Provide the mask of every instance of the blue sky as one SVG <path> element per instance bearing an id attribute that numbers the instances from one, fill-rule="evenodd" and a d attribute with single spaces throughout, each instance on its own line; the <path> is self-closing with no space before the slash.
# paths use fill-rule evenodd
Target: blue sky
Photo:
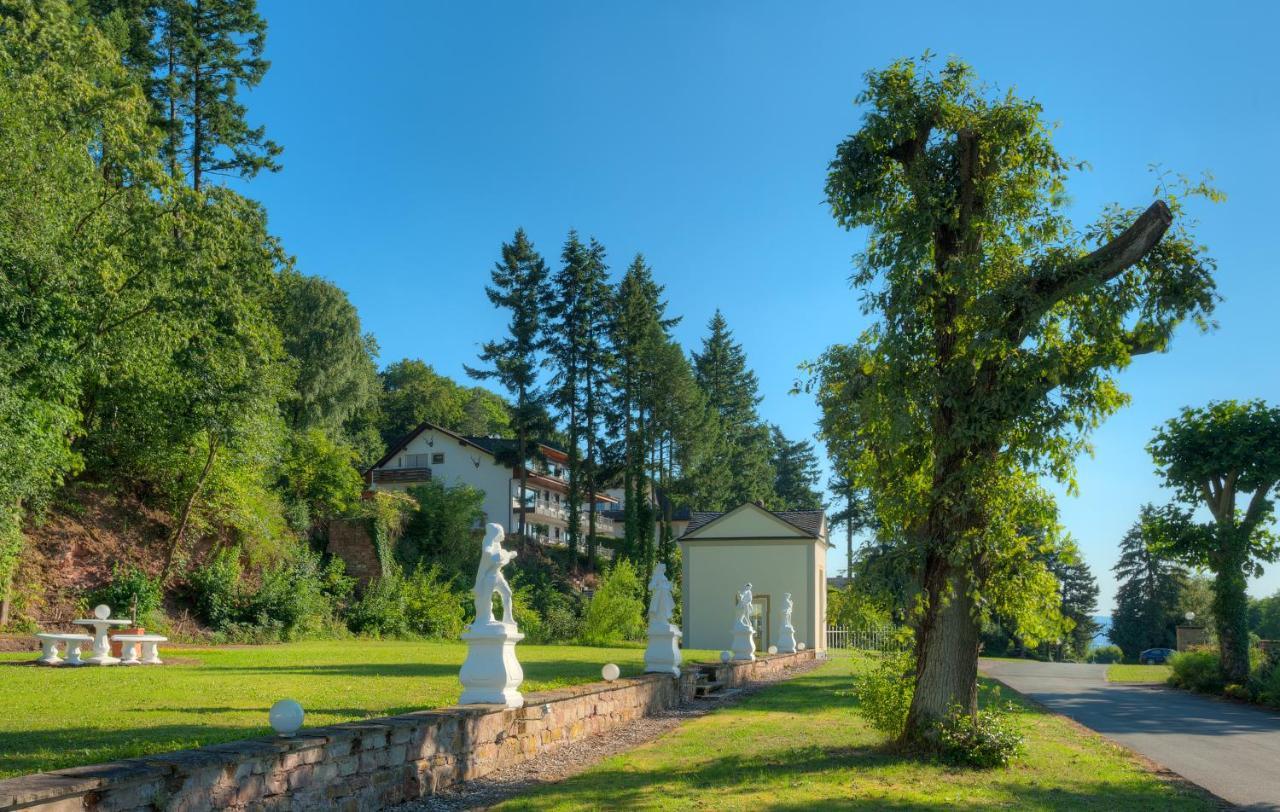
<path id="1" fill-rule="evenodd" d="M 762 415 L 793 437 L 811 436 L 818 413 L 810 397 L 789 395 L 798 364 L 866 326 L 847 278 L 864 236 L 838 230 L 822 203 L 825 168 L 838 142 L 859 126 L 853 101 L 865 71 L 926 50 L 963 57 L 986 79 L 1042 101 L 1063 152 L 1092 164 L 1070 187 L 1075 211 L 1082 224 L 1111 200 L 1143 207 L 1152 200 L 1151 162 L 1192 175 L 1210 169 L 1228 195 L 1226 204 L 1197 210 L 1200 235 L 1219 262 L 1220 329 L 1204 337 L 1184 328 L 1168 355 L 1141 358 L 1120 380 L 1134 402 L 1096 433 L 1097 455 L 1080 463 L 1080 496 L 1060 498 L 1062 522 L 1078 539 L 1102 586 L 1101 610 L 1110 611 L 1117 543 L 1145 500 L 1164 501 L 1144 447 L 1155 426 L 1184 406 L 1222 397 L 1280 400 L 1277 257 L 1274 248 L 1275 145 L 1280 138 L 1280 77 L 1270 56 L 1280 11 L 1272 4 L 1129 4 L 581 3 L 263 2 L 272 70 L 248 100 L 252 118 L 285 147 L 283 172 L 255 179 L 246 190 L 268 206 L 272 227 L 305 270 L 344 286 L 381 345 L 383 363 L 416 356 L 460 380 L 479 343 L 501 332 L 504 317 L 490 308 L 482 288 L 502 242 L 520 225 L 551 259 L 571 227 L 604 242 L 617 272 L 642 250 L 666 289 L 684 346 L 696 347 L 714 310 L 721 307 L 761 379 Z M 1279 566 L 1252 586 L 1258 595 L 1280 589 Z"/>

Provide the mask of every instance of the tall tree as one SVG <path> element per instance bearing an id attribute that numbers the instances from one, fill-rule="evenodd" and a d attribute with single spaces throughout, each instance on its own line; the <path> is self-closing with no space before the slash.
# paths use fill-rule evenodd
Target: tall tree
<path id="1" fill-rule="evenodd" d="M 488 368 L 465 368 L 474 378 L 498 380 L 514 400 L 511 412 L 511 427 L 515 437 L 515 451 L 519 474 L 519 498 L 521 505 L 519 531 L 522 538 L 527 537 L 527 488 L 529 463 L 536 440 L 547 432 L 545 394 L 538 384 L 538 372 L 543 363 L 547 309 L 547 284 L 549 272 L 545 263 L 521 229 L 517 229 L 512 242 L 502 245 L 502 257 L 491 273 L 492 284 L 486 287 L 486 294 L 494 307 L 506 309 L 510 314 L 506 337 L 483 344 L 480 359 Z"/>
<path id="2" fill-rule="evenodd" d="M 1069 622 L 1070 628 L 1066 635 L 1056 645 L 1058 659 L 1080 659 L 1086 654 L 1099 628 L 1094 618 L 1099 591 L 1096 579 L 1073 541 L 1067 538 L 1047 554 L 1047 567 L 1059 582 L 1060 615 Z"/>
<path id="3" fill-rule="evenodd" d="M 604 247 L 594 240 L 585 245 L 572 230 L 562 250 L 562 266 L 553 279 L 549 309 L 550 323 L 547 342 L 553 372 L 551 401 L 555 405 L 568 438 L 568 519 L 567 544 L 575 563 L 582 535 L 582 510 L 584 498 L 588 501 L 588 553 L 595 552 L 597 464 L 600 447 L 599 418 L 603 399 L 601 388 L 609 373 L 610 357 L 606 333 L 611 293 L 608 286 Z"/>
<path id="4" fill-rule="evenodd" d="M 843 474 L 838 474 L 828 482 L 828 487 L 838 498 L 838 507 L 830 517 L 831 527 L 841 526 L 845 527 L 846 555 L 846 577 L 853 579 L 855 564 L 855 552 L 854 537 L 858 532 L 873 527 L 875 514 L 865 492 L 860 490 L 854 478 Z"/>
<path id="5" fill-rule="evenodd" d="M 405 358 L 390 364 L 380 373 L 382 392 L 377 420 L 384 445 L 389 445 L 424 422 L 430 422 L 464 435 L 491 436 L 510 436 L 510 419 L 507 404 L 500 396 L 478 386 L 466 387 L 443 375 L 421 360 Z"/>
<path id="6" fill-rule="evenodd" d="M 611 388 L 613 395 L 607 417 L 612 435 L 617 438 L 614 455 L 622 472 L 624 495 L 624 545 L 628 556 L 639 560 L 653 544 L 654 513 L 651 501 L 652 487 L 648 465 L 654 443 L 651 423 L 655 405 L 649 385 L 655 378 L 656 360 L 668 330 L 679 321 L 666 316 L 667 303 L 663 299 L 663 288 L 654 281 L 652 271 L 638 253 L 622 278 L 613 301 L 613 313 L 608 321 L 611 341 L 615 353 L 614 376 Z"/>
<path id="7" fill-rule="evenodd" d="M 818 489 L 820 473 L 817 457 L 812 445 L 808 440 L 789 441 L 778 426 L 774 425 L 770 427 L 771 433 L 771 464 L 775 474 L 773 489 L 775 495 L 773 503 L 777 509 L 790 510 L 814 510 L 823 508 L 822 497 Z"/>
<path id="8" fill-rule="evenodd" d="M 866 459 L 850 465 L 871 493 L 882 523 L 919 550 L 924 598 L 916 619 L 916 683 L 904 737 L 919 744 L 934 745 L 934 723 L 956 705 L 976 714 L 976 676 L 980 621 L 1002 600 L 1045 603 L 1054 580 L 1029 553 L 1038 542 L 1032 528 L 1046 528 L 1056 520 L 1051 498 L 1034 490 L 1034 476 L 1043 473 L 1067 481 L 1089 430 L 1125 402 L 1112 377 L 1140 354 L 1166 350 L 1176 326 L 1188 318 L 1204 323 L 1215 304 L 1212 263 L 1185 228 L 1169 228 L 1183 205 L 1175 194 L 1140 211 L 1114 207 L 1081 233 L 1065 217 L 1067 163 L 1055 149 L 1039 103 L 987 90 L 964 64 L 953 60 L 936 73 L 909 59 L 867 74 L 862 128 L 839 145 L 828 175 L 827 198 L 839 226 L 870 229 L 855 282 L 866 289 L 864 307 L 878 317 L 854 346 L 831 348 L 819 366 L 827 438 L 861 437 Z M 1011 589 L 1026 576 L 1049 590 Z"/>
<path id="9" fill-rule="evenodd" d="M 333 440 L 349 441 L 350 422 L 358 415 L 374 407 L 381 388 L 376 367 L 377 345 L 373 335 L 362 332 L 359 315 L 344 291 L 326 280 L 300 274 L 288 267 L 280 276 L 275 308 L 276 320 L 283 337 L 285 349 L 294 364 L 296 375 L 292 395 L 281 407 L 287 423 L 294 430 L 321 429 Z"/>
<path id="10" fill-rule="evenodd" d="M 1221 653 L 1222 677 L 1230 684 L 1244 684 L 1249 674 L 1248 599 L 1246 591 L 1248 577 L 1262 573 L 1262 564 L 1280 557 L 1280 543 L 1269 527 L 1273 516 L 1275 492 L 1280 480 L 1280 410 L 1260 402 L 1219 401 L 1202 408 L 1187 408 L 1160 428 L 1148 447 L 1167 486 L 1173 489 L 1182 505 L 1171 505 L 1149 514 L 1148 531 L 1154 545 L 1194 566 L 1206 567 L 1214 573 L 1214 614 Z M 1201 524 L 1192 517 L 1193 509 L 1207 507 L 1213 521 Z M 1238 501 L 1245 501 L 1244 511 L 1238 510 Z"/>
<path id="11" fill-rule="evenodd" d="M 1187 579 L 1187 572 L 1172 559 L 1152 549 L 1144 532 L 1155 513 L 1154 505 L 1144 505 L 1139 519 L 1122 538 L 1119 558 L 1112 570 L 1117 581 L 1116 605 L 1112 615 L 1108 638 L 1123 649 L 1127 657 L 1136 658 L 1141 651 L 1149 648 L 1174 646 L 1182 596 Z"/>
<path id="12" fill-rule="evenodd" d="M 760 401 L 757 376 L 747 365 L 745 353 L 739 343 L 735 342 L 723 314 L 717 310 L 708 324 L 709 333 L 703 341 L 701 352 L 692 354 L 696 380 L 706 395 L 709 408 L 718 416 L 728 456 L 728 501 L 706 508 L 723 509 L 745 502 L 772 503 L 774 473 L 770 465 L 769 430 L 759 419 L 756 408 Z M 704 486 L 704 492 L 713 490 Z"/>

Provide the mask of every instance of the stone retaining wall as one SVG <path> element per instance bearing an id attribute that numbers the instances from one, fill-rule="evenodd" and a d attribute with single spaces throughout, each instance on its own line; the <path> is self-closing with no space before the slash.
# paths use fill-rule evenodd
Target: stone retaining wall
<path id="1" fill-rule="evenodd" d="M 305 730 L 295 738 L 261 738 L 22 777 L 0 781 L 0 810 L 29 809 L 44 812 L 154 810 L 372 810 L 433 793 L 438 789 L 485 774 L 692 699 L 698 664 L 687 664 L 680 679 L 651 675 L 525 695 L 526 706 L 515 710 L 485 705 L 459 706 Z M 718 679 L 730 687 L 777 674 L 814 658 L 814 651 L 765 656 L 752 663 L 715 664 Z"/>

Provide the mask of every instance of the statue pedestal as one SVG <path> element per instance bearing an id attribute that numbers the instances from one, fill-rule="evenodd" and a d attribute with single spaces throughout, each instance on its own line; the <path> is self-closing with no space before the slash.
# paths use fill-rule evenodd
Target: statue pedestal
<path id="1" fill-rule="evenodd" d="M 732 661 L 752 661 L 756 659 L 755 650 L 754 629 L 749 626 L 735 625 L 733 632 L 733 641 L 731 647 Z"/>
<path id="2" fill-rule="evenodd" d="M 681 658 L 678 642 L 682 634 L 678 627 L 669 623 L 650 624 L 648 631 L 648 645 L 644 658 L 645 673 L 661 673 L 679 677 Z"/>
<path id="3" fill-rule="evenodd" d="M 794 627 L 789 624 L 783 627 L 781 638 L 777 646 L 779 653 L 795 653 L 797 650 L 797 644 Z"/>
<path id="4" fill-rule="evenodd" d="M 496 623 L 481 625 L 474 624 L 460 636 L 468 644 L 468 653 L 460 672 L 463 690 L 458 704 L 500 704 L 510 708 L 522 707 L 525 701 L 518 689 L 523 680 L 523 672 L 515 653 L 515 645 L 524 638 L 514 624 Z"/>

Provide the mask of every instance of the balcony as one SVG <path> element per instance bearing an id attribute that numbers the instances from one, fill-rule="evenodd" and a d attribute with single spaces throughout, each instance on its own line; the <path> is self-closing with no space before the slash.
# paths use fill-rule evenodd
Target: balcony
<path id="1" fill-rule="evenodd" d="M 555 526 L 567 527 L 569 517 L 568 512 L 563 502 L 558 503 L 529 499 L 523 507 L 513 500 L 512 505 L 513 512 L 518 515 L 523 512 L 527 514 L 527 523 L 538 524 L 548 521 Z M 618 534 L 618 527 L 612 520 L 597 512 L 596 517 L 596 532 L 599 537 L 617 538 Z M 589 512 L 584 508 L 580 516 L 581 533 L 585 534 L 589 527 Z"/>
<path id="2" fill-rule="evenodd" d="M 396 468 L 374 469 L 370 472 L 371 484 L 376 485 L 411 485 L 431 481 L 431 469 L 423 467 L 410 467 L 408 468 Z"/>

